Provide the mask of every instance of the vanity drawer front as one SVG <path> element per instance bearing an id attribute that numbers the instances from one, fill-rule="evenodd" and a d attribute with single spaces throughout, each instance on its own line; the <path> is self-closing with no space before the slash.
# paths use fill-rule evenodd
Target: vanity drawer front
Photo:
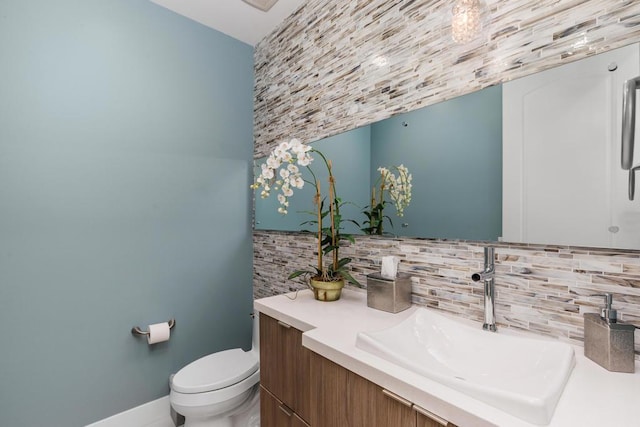
<path id="1" fill-rule="evenodd" d="M 271 394 L 268 390 L 261 386 L 260 393 L 260 412 L 261 418 L 260 422 L 262 427 L 283 427 L 300 426 L 300 424 L 295 424 L 293 411 Z"/>
<path id="2" fill-rule="evenodd" d="M 416 413 L 417 418 L 416 421 L 416 427 L 458 427 L 452 423 L 447 421 L 416 406 L 414 406 L 414 410 Z"/>
<path id="3" fill-rule="evenodd" d="M 310 366 L 311 396 L 312 405 L 310 424 L 314 427 L 425 427 L 456 427 L 455 425 L 399 396 L 323 357 L 312 352 Z"/>
<path id="4" fill-rule="evenodd" d="M 311 359 L 311 401 L 313 405 L 310 419 L 312 427 L 336 427 L 340 426 L 359 427 L 416 427 L 416 414 L 412 409 L 412 403 L 390 398 L 381 387 L 329 360 L 312 352 Z"/>
<path id="5" fill-rule="evenodd" d="M 260 318 L 260 341 L 261 385 L 306 422 L 309 418 L 310 405 L 309 394 L 309 383 L 308 379 L 310 351 L 302 346 L 302 332 L 286 324 L 261 313 Z"/>

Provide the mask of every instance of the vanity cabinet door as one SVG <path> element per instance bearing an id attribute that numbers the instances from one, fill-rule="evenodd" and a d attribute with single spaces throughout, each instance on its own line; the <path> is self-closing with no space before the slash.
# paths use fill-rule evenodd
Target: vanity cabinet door
<path id="1" fill-rule="evenodd" d="M 309 390 L 309 383 L 308 379 L 310 351 L 302 346 L 302 332 L 287 324 L 260 313 L 260 343 L 261 385 L 292 410 L 304 420 L 308 421 L 310 409 Z"/>
<path id="2" fill-rule="evenodd" d="M 374 384 L 379 390 L 377 394 L 377 425 L 381 427 L 385 426 L 412 427 L 416 427 L 416 413 L 412 408 L 412 403 Z"/>
<path id="3" fill-rule="evenodd" d="M 310 425 L 314 427 L 327 427 L 350 426 L 347 416 L 347 385 L 348 371 L 342 367 L 315 353 L 311 352 L 310 371 L 310 381 L 311 385 L 310 390 L 311 406 Z"/>
<path id="4" fill-rule="evenodd" d="M 308 423 L 310 420 L 311 405 L 310 390 L 310 360 L 312 352 L 308 349 L 302 346 L 302 333 L 298 331 L 296 350 L 296 367 L 295 382 L 296 386 L 295 403 L 294 408 L 297 415 L 303 420 Z"/>
<path id="5" fill-rule="evenodd" d="M 291 427 L 310 427 L 309 424 L 308 424 L 296 414 L 294 414 L 293 417 L 291 425 Z"/>
<path id="6" fill-rule="evenodd" d="M 352 372 L 348 372 L 347 379 L 347 389 L 346 396 L 349 413 L 349 417 L 352 423 L 351 427 L 374 427 L 383 425 L 378 420 L 378 413 L 379 405 L 378 398 L 381 391 L 380 387 Z M 388 424 L 390 426 L 396 424 Z"/>
<path id="7" fill-rule="evenodd" d="M 311 352 L 311 400 L 314 404 L 311 414 L 311 426 L 316 427 L 415 427 L 417 417 L 411 407 L 411 402 L 403 401 L 393 398 L 379 386 L 319 355 Z"/>
<path id="8" fill-rule="evenodd" d="M 414 405 L 414 412 L 416 412 L 416 427 L 458 427 L 452 423 L 438 417 L 423 409 L 416 405 Z"/>

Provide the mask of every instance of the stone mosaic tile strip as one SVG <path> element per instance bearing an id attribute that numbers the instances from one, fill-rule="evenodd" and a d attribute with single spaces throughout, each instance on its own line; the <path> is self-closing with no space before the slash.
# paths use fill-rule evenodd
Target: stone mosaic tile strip
<path id="1" fill-rule="evenodd" d="M 640 251 L 623 252 L 618 250 L 496 243 L 496 318 L 499 326 L 530 331 L 564 339 L 575 344 L 583 342 L 583 313 L 598 312 L 602 303 L 601 293 L 610 292 L 614 294 L 614 305 L 619 311 L 621 320 L 640 326 Z M 353 257 L 352 270 L 356 278 L 366 287 L 366 274 L 379 272 L 381 256 L 395 255 L 402 258 L 399 269 L 412 275 L 412 300 L 414 304 L 434 308 L 455 315 L 481 321 L 483 314 L 483 297 L 482 284 L 471 281 L 470 276 L 483 266 L 483 244 L 479 242 L 400 238 L 388 239 L 369 236 L 358 236 L 355 243 L 342 248 L 342 255 Z M 305 284 L 298 280 L 287 280 L 287 275 L 296 269 L 315 263 L 315 237 L 308 234 L 279 232 L 254 231 L 254 297 L 259 298 L 305 288 Z M 580 261 L 590 262 L 599 269 L 596 273 L 580 269 Z M 623 259 L 628 271 L 624 273 L 615 273 L 621 265 Z M 640 341 L 636 342 L 636 353 L 640 360 Z"/>
<path id="2" fill-rule="evenodd" d="M 411 110 L 629 43 L 640 40 L 640 2 L 605 0 L 577 1 L 487 0 L 490 16 L 486 37 L 475 44 L 461 46 L 450 43 L 446 16 L 451 3 L 445 0 L 405 2 L 382 0 L 347 2 L 336 0 L 309 0 L 255 48 L 255 157 L 263 156 L 280 140 L 296 136 L 309 142 L 385 118 L 397 113 Z M 387 62 L 383 65 L 375 59 L 383 56 Z"/>
<path id="3" fill-rule="evenodd" d="M 367 1 L 309 0 L 255 49 L 255 156 L 265 155 L 278 141 L 295 136 L 311 141 L 499 83 L 640 40 L 640 2 L 607 0 L 571 1 L 487 0 L 491 15 L 486 41 L 473 45 L 459 46 L 450 44 L 443 15 L 450 1 Z M 497 315 L 499 326 L 533 331 L 579 343 L 582 339 L 582 314 L 597 311 L 602 299 L 593 295 L 612 291 L 621 319 L 640 326 L 640 252 L 556 246 L 497 245 Z M 343 255 L 353 257 L 352 269 L 363 284 L 367 274 L 378 271 L 381 255 L 397 255 L 403 259 L 401 269 L 414 275 L 412 302 L 481 321 L 482 314 L 482 287 L 468 280 L 471 272 L 482 268 L 482 243 L 423 239 L 383 239 L 364 236 L 343 250 Z M 286 280 L 289 271 L 315 262 L 313 236 L 296 234 L 255 231 L 254 236 L 254 293 L 257 298 L 306 287 L 303 283 Z M 387 63 L 381 67 L 372 60 L 385 55 Z M 637 353 L 640 346 L 636 332 Z"/>

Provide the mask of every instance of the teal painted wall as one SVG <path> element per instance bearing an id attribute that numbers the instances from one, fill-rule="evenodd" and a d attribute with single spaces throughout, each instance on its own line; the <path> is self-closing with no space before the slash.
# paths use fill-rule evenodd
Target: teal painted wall
<path id="1" fill-rule="evenodd" d="M 496 241 L 501 234 L 502 218 L 502 86 L 493 86 L 486 89 L 384 120 L 372 125 L 372 148 L 371 179 L 374 183 L 379 175 L 376 168 L 404 164 L 413 176 L 412 202 L 401 219 L 397 217 L 391 204 L 385 211 L 392 219 L 395 228 L 385 227 L 387 231 L 405 236 Z M 403 222 L 409 226 L 402 228 Z"/>
<path id="2" fill-rule="evenodd" d="M 250 347 L 251 275 L 250 183 L 252 150 L 253 90 L 253 48 L 143 0 L 75 0 L 43 1 L 3 0 L 0 7 L 0 289 L 0 426 L 82 426 L 168 394 L 168 375 L 196 358 L 227 347 Z M 152 346 L 130 334 L 130 328 L 170 319 L 178 321 L 170 342 Z"/>

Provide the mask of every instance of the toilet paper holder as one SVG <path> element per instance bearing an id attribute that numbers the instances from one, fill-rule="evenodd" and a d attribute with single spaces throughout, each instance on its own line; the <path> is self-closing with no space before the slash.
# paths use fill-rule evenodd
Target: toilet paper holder
<path id="1" fill-rule="evenodd" d="M 135 335 L 149 335 L 149 333 L 150 332 L 141 330 L 140 327 L 136 326 L 131 329 L 131 333 Z M 172 329 L 175 325 L 175 319 L 171 319 L 168 321 L 169 329 Z"/>

